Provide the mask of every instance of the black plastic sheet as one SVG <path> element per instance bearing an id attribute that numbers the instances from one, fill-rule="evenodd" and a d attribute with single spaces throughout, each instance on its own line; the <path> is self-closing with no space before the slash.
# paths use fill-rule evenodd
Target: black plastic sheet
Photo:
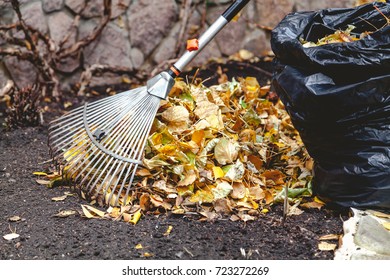
<path id="1" fill-rule="evenodd" d="M 294 13 L 287 16 L 272 32 L 271 46 L 276 56 L 276 67 L 273 83 L 274 88 L 284 104 L 308 151 L 315 161 L 313 184 L 314 194 L 336 206 L 347 207 L 390 209 L 390 27 L 385 16 L 390 17 L 390 3 L 374 3 L 351 9 L 330 9 L 313 12 Z M 352 43 L 337 43 L 307 48 L 303 47 L 300 38 L 313 42 L 338 30 L 345 30 L 349 24 L 356 26 L 355 33 L 359 34 L 365 31 L 374 31 L 368 36 Z"/>

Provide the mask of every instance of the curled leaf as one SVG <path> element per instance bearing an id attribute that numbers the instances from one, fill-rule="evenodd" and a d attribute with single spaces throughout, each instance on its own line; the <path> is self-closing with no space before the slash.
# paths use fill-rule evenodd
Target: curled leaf
<path id="1" fill-rule="evenodd" d="M 238 154 L 240 148 L 238 143 L 232 139 L 222 138 L 216 145 L 214 149 L 214 155 L 219 164 L 224 165 L 234 162 L 237 158 Z"/>

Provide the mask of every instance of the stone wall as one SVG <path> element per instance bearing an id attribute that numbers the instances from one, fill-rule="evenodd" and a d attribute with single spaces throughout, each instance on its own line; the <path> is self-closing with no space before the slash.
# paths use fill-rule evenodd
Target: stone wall
<path id="1" fill-rule="evenodd" d="M 183 9 L 185 0 L 113 0 L 111 20 L 98 38 L 82 50 L 81 54 L 77 57 L 67 60 L 58 67 L 62 86 L 65 90 L 78 81 L 82 72 L 89 67 L 96 64 L 100 64 L 139 70 L 151 71 L 158 65 L 164 64 L 167 60 L 175 58 L 180 34 L 185 34 L 182 38 L 180 54 L 187 39 L 198 34 L 210 24 L 232 2 L 228 0 L 219 0 L 207 1 L 207 8 L 203 0 L 193 0 L 191 8 L 186 16 Z M 259 56 L 270 50 L 269 33 L 265 27 L 272 28 L 288 13 L 293 11 L 310 10 L 332 7 L 351 7 L 353 0 L 251 0 L 239 20 L 226 27 L 195 60 L 192 65 L 199 65 L 211 58 L 231 55 L 242 49 L 246 49 Z M 43 33 L 49 35 L 58 44 L 68 33 L 70 35 L 66 43 L 70 45 L 91 33 L 99 24 L 103 11 L 103 0 L 90 0 L 84 10 L 81 11 L 84 1 L 80 0 L 21 0 L 21 11 L 27 23 Z M 2 57 L 0 63 L 0 89 L 8 78 L 12 78 L 20 88 L 32 82 L 36 75 L 36 71 L 31 63 L 24 61 L 20 61 L 14 57 Z M 16 21 L 16 16 L 8 3 L 0 0 L 0 24 L 8 24 Z M 117 75 L 107 75 L 93 80 L 96 85 L 121 83 L 121 77 Z M 0 47 L 5 47 L 4 43 L 0 36 Z M 183 27 L 183 19 L 188 19 L 187 25 Z M 74 20 L 79 17 L 79 21 Z"/>

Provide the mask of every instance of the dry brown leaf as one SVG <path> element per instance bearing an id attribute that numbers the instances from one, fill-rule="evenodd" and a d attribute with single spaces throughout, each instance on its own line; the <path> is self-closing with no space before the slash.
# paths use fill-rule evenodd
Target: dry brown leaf
<path id="1" fill-rule="evenodd" d="M 335 244 L 330 243 L 322 241 L 318 245 L 318 249 L 322 251 L 334 251 L 336 249 L 337 245 Z"/>
<path id="2" fill-rule="evenodd" d="M 200 119 L 204 119 L 210 116 L 218 114 L 219 106 L 215 104 L 205 100 L 196 103 L 197 105 L 196 109 L 194 110 L 194 114 Z"/>
<path id="3" fill-rule="evenodd" d="M 21 217 L 19 216 L 12 216 L 7 219 L 12 222 L 16 222 L 21 220 Z"/>
<path id="4" fill-rule="evenodd" d="M 106 212 L 100 210 L 93 207 L 89 205 L 82 205 L 81 204 L 82 210 L 84 214 L 87 218 L 103 218 L 105 216 Z"/>
<path id="5" fill-rule="evenodd" d="M 63 210 L 58 213 L 53 216 L 63 218 L 65 218 L 79 213 L 75 210 Z"/>
<path id="6" fill-rule="evenodd" d="M 338 240 L 340 236 L 336 234 L 326 234 L 328 235 L 324 235 L 320 237 L 319 238 L 320 241 L 333 240 Z"/>
<path id="7" fill-rule="evenodd" d="M 232 163 L 237 159 L 238 154 L 240 147 L 239 149 L 239 144 L 235 141 L 233 139 L 221 138 L 219 142 L 216 145 L 214 149 L 214 155 L 219 164 L 224 165 Z"/>
<path id="8" fill-rule="evenodd" d="M 51 200 L 56 202 L 65 200 L 68 196 L 66 193 L 65 195 L 57 197 L 53 197 Z"/>
<path id="9" fill-rule="evenodd" d="M 162 113 L 162 118 L 164 119 L 170 123 L 189 123 L 189 113 L 187 109 L 183 106 L 175 106 L 169 108 Z"/>
<path id="10" fill-rule="evenodd" d="M 232 207 L 230 201 L 227 199 L 223 198 L 221 199 L 217 199 L 214 203 L 214 208 L 217 213 L 223 213 L 228 214 L 232 212 Z"/>
<path id="11" fill-rule="evenodd" d="M 321 210 L 321 208 L 325 205 L 320 203 L 319 203 L 315 201 L 311 201 L 313 202 L 309 202 L 301 204 L 301 207 L 306 208 L 315 208 L 319 210 Z"/>
<path id="12" fill-rule="evenodd" d="M 3 236 L 4 239 L 8 241 L 18 238 L 20 235 L 16 233 L 9 233 L 11 234 L 7 234 Z"/>
<path id="13" fill-rule="evenodd" d="M 235 199 L 241 199 L 245 197 L 247 193 L 247 190 L 244 184 L 240 182 L 237 182 L 233 184 L 233 190 L 231 194 L 231 197 Z"/>

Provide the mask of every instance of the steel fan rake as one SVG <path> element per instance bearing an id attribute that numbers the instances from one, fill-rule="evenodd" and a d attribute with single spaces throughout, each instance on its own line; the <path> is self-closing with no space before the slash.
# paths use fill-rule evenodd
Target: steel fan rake
<path id="1" fill-rule="evenodd" d="M 52 157 L 62 167 L 62 174 L 67 178 L 73 181 L 80 187 L 80 191 L 90 198 L 96 198 L 101 194 L 105 204 L 116 205 L 126 205 L 130 203 L 132 185 L 138 166 L 142 164 L 142 159 L 145 146 L 161 100 L 167 97 L 174 84 L 174 80 L 186 66 L 250 0 L 237 0 L 207 29 L 199 39 L 199 49 L 195 51 L 188 51 L 167 71 L 162 72 L 148 81 L 146 86 L 120 93 L 85 105 L 71 111 L 50 123 L 49 132 L 49 145 Z"/>

